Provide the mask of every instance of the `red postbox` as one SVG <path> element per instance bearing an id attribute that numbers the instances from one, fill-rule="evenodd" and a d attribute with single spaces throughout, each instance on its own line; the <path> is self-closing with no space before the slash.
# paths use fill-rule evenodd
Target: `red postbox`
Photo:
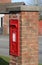
<path id="1" fill-rule="evenodd" d="M 19 56 L 20 54 L 20 32 L 19 34 L 20 30 L 19 27 L 20 29 L 19 25 L 19 21 L 17 19 L 13 20 L 15 19 L 10 19 L 10 22 L 9 20 L 10 28 L 9 26 L 10 30 L 10 37 L 9 35 L 10 41 L 10 55 L 12 55 Z"/>

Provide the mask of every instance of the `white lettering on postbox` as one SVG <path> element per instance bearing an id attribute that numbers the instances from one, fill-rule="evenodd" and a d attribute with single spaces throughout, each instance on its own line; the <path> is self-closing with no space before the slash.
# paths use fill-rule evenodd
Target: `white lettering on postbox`
<path id="1" fill-rule="evenodd" d="M 16 33 L 13 33 L 12 39 L 13 37 L 13 42 L 16 42 Z"/>

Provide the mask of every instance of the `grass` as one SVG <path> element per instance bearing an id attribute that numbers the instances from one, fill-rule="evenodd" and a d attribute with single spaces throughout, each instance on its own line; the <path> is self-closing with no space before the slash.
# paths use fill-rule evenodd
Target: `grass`
<path id="1" fill-rule="evenodd" d="M 9 57 L 4 56 L 0 56 L 0 65 L 9 65 L 9 59 L 10 61 Z"/>
<path id="2" fill-rule="evenodd" d="M 10 61 L 9 57 L 4 56 L 0 56 L 0 65 L 9 65 L 9 59 Z M 41 65 L 42 65 L 42 64 L 38 64 Z"/>
<path id="3" fill-rule="evenodd" d="M 38 64 L 41 65 L 42 65 L 42 64 Z"/>

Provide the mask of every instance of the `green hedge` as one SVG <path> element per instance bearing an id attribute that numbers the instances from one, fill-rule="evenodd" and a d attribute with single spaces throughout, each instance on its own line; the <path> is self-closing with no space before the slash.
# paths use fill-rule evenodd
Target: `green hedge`
<path id="1" fill-rule="evenodd" d="M 10 61 L 9 57 L 1 56 L 0 57 L 0 65 L 9 65 L 9 59 Z"/>

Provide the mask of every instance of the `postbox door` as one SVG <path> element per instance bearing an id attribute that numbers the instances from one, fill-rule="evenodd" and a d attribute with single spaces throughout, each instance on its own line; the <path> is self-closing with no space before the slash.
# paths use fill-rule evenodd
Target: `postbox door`
<path id="1" fill-rule="evenodd" d="M 18 20 L 10 20 L 11 24 L 10 22 L 10 54 L 12 55 L 19 56 L 20 54 L 20 50 L 19 37 L 19 29 L 18 24 Z M 13 23 L 15 25 L 12 25 L 12 21 Z"/>

